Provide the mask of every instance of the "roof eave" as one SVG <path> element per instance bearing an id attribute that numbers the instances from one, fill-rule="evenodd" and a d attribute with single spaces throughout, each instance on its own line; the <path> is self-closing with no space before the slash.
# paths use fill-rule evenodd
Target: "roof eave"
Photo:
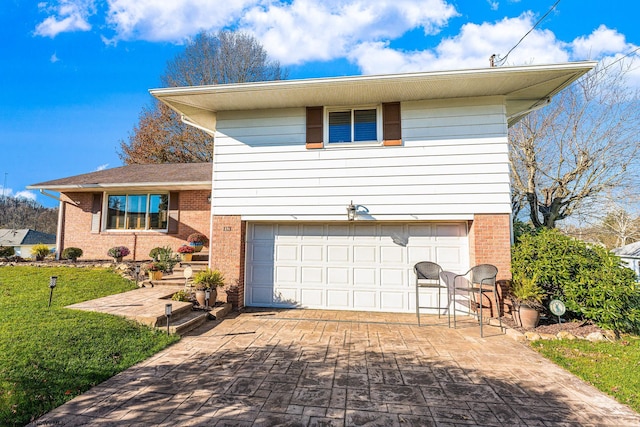
<path id="1" fill-rule="evenodd" d="M 82 184 L 60 185 L 40 185 L 36 184 L 27 186 L 26 189 L 45 190 L 63 192 L 78 192 L 95 190 L 120 189 L 137 189 L 141 190 L 147 188 L 187 189 L 211 189 L 212 185 L 211 181 L 195 181 L 191 182 L 167 182 L 125 183 L 100 183 Z"/>

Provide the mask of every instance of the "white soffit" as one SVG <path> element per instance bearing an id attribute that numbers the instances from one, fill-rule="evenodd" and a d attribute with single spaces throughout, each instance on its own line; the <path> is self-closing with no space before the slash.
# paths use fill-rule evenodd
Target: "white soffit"
<path id="1" fill-rule="evenodd" d="M 287 80 L 251 83 L 153 89 L 150 94 L 199 124 L 199 117 L 220 111 L 265 109 L 333 105 L 353 105 L 386 102 L 495 96 L 505 96 L 510 126 L 525 115 L 527 111 L 543 103 L 596 66 L 597 62 L 586 61 L 572 63 L 433 72 L 295 80 Z"/>

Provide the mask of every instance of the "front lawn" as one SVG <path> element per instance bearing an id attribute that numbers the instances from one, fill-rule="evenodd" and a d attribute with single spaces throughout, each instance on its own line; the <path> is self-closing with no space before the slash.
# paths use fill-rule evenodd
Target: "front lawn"
<path id="1" fill-rule="evenodd" d="M 102 314 L 64 309 L 67 305 L 134 289 L 135 285 L 116 274 L 107 270 L 79 268 L 19 267 L 0 267 L 0 425 L 23 425 L 123 370 L 145 359 L 179 339 L 123 318 Z M 58 276 L 51 307 L 49 308 L 49 276 Z"/>
<path id="2" fill-rule="evenodd" d="M 622 340 L 611 342 L 593 343 L 581 340 L 536 341 L 531 343 L 532 347 L 546 357 L 594 386 L 605 393 L 610 395 L 620 402 L 627 405 L 637 412 L 640 412 L 640 337 L 624 336 Z"/>

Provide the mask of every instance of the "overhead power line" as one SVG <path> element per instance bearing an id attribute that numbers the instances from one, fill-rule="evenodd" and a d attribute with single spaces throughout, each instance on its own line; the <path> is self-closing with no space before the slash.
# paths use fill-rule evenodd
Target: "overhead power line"
<path id="1" fill-rule="evenodd" d="M 511 52 L 518 47 L 518 46 L 536 27 L 554 10 L 561 0 L 557 0 L 553 5 L 535 24 L 507 53 L 504 57 L 500 58 L 499 55 L 492 55 L 490 59 L 491 66 L 498 66 L 503 65 L 506 61 Z"/>

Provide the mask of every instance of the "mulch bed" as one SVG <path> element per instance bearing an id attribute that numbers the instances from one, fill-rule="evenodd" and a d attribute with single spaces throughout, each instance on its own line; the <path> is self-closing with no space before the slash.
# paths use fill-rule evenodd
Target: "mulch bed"
<path id="1" fill-rule="evenodd" d="M 579 321 L 563 321 L 560 325 L 557 321 L 557 318 L 548 318 L 542 317 L 537 327 L 533 329 L 526 329 L 516 325 L 511 316 L 506 316 L 502 318 L 503 323 L 510 328 L 523 333 L 528 332 L 534 332 L 540 334 L 547 334 L 556 335 L 558 332 L 565 331 L 570 333 L 577 337 L 585 337 L 594 332 L 604 332 L 601 328 L 596 325 L 589 322 Z"/>

